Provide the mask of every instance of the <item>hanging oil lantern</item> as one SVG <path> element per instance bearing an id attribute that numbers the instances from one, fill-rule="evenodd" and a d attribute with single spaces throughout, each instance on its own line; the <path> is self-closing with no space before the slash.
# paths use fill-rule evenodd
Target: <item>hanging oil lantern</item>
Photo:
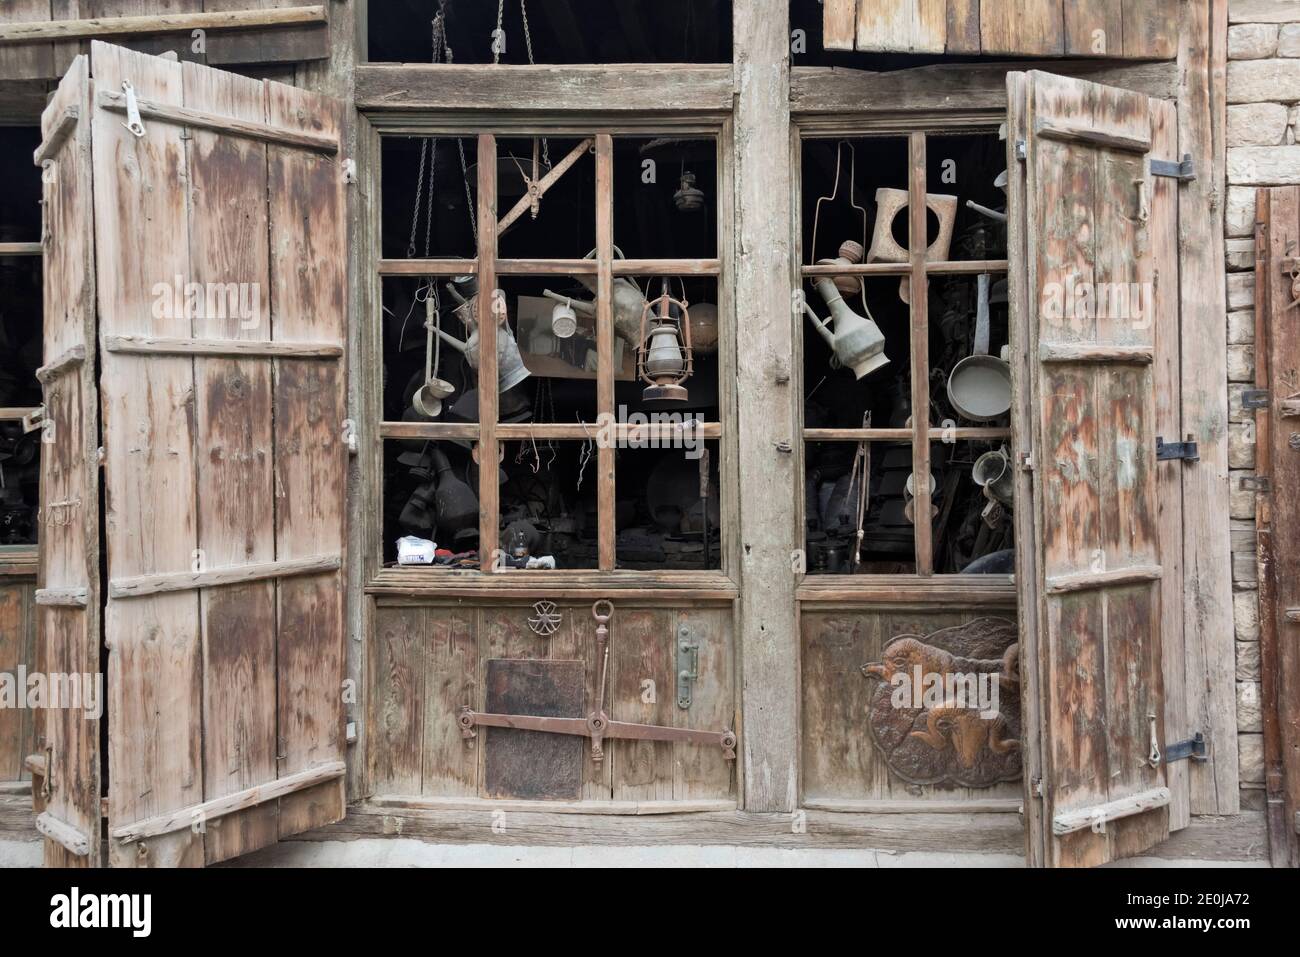
<path id="1" fill-rule="evenodd" d="M 674 196 L 674 201 L 678 210 L 684 212 L 697 212 L 704 208 L 705 201 L 704 192 L 696 187 L 697 178 L 693 172 L 683 172 L 680 181 L 680 187 Z"/>
<path id="2" fill-rule="evenodd" d="M 688 401 L 689 395 L 683 384 L 693 373 L 693 356 L 691 344 L 688 304 L 683 300 L 673 299 L 668 290 L 668 281 L 664 279 L 662 296 L 645 304 L 642 315 L 637 360 L 638 375 L 648 386 L 643 392 L 644 401 Z"/>

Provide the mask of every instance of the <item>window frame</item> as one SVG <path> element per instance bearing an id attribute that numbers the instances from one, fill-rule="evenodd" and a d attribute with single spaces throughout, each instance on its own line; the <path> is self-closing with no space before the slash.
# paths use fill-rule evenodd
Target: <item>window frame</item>
<path id="1" fill-rule="evenodd" d="M 732 600 L 739 594 L 737 544 L 739 504 L 733 495 L 722 495 L 721 570 L 648 571 L 616 568 L 615 447 L 597 443 L 599 569 L 518 570 L 490 562 L 476 570 L 384 566 L 384 443 L 401 438 L 472 441 L 480 458 L 497 456 L 502 442 L 526 440 L 584 441 L 595 434 L 601 423 L 499 423 L 497 413 L 496 324 L 488 321 L 492 297 L 480 296 L 477 305 L 480 331 L 479 422 L 467 424 L 390 422 L 383 419 L 382 283 L 386 278 L 476 275 L 480 289 L 496 289 L 498 277 L 597 276 L 598 415 L 616 415 L 614 393 L 612 285 L 615 278 L 673 275 L 710 277 L 716 281 L 720 321 L 718 421 L 704 423 L 698 437 L 719 443 L 721 486 L 738 488 L 735 379 L 736 322 L 731 280 L 734 222 L 731 198 L 734 166 L 731 117 L 677 115 L 457 114 L 435 111 L 415 111 L 399 114 L 361 113 L 358 144 L 367 170 L 360 244 L 363 314 L 374 318 L 359 351 L 361 374 L 358 433 L 369 452 L 363 467 L 358 500 L 363 516 L 366 590 L 372 593 L 530 595 L 542 591 L 562 597 L 616 589 L 665 589 L 696 600 Z M 715 259 L 613 259 L 613 139 L 668 135 L 714 140 L 718 173 L 717 249 Z M 594 259 L 503 259 L 497 257 L 496 141 L 537 136 L 592 138 L 597 167 L 596 215 L 597 253 Z M 476 138 L 478 244 L 474 258 L 388 259 L 382 258 L 382 140 L 386 137 L 449 137 Z M 480 477 L 480 556 L 499 550 L 499 490 L 493 473 L 485 469 Z M 637 434 L 652 439 L 674 426 L 642 426 Z"/>
<path id="2" fill-rule="evenodd" d="M 929 138 L 947 135 L 997 134 L 1007 115 L 1001 112 L 954 117 L 926 113 L 909 122 L 895 120 L 873 123 L 850 117 L 794 118 L 791 127 L 794 209 L 793 262 L 798 291 L 811 279 L 827 276 L 895 277 L 911 279 L 910 332 L 912 427 L 908 429 L 808 429 L 805 424 L 803 369 L 804 318 L 796 313 L 799 382 L 798 441 L 800 488 L 807 479 L 807 445 L 831 443 L 910 442 L 912 449 L 912 473 L 917 476 L 931 472 L 932 444 L 936 441 L 1005 441 L 1011 448 L 1014 428 L 959 427 L 940 431 L 930 425 L 929 373 L 929 279 L 933 277 L 987 274 L 1011 278 L 1012 259 L 928 261 L 927 152 Z M 908 143 L 909 262 L 824 266 L 805 263 L 803 236 L 803 145 L 806 140 L 855 139 L 906 139 Z M 811 574 L 802 563 L 798 599 L 840 601 L 849 599 L 950 597 L 959 590 L 966 600 L 988 603 L 1015 602 L 1014 575 L 969 576 L 934 573 L 933 523 L 915 524 L 914 551 L 916 570 L 913 574 L 862 573 L 847 575 Z M 928 481 L 915 482 L 915 515 L 929 515 L 932 498 Z M 806 524 L 804 496 L 798 497 L 800 535 Z"/>

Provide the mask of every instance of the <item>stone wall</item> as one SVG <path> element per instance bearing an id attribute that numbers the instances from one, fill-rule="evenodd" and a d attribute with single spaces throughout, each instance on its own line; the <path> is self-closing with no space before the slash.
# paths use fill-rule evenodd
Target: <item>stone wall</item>
<path id="1" fill-rule="evenodd" d="M 1300 120 L 1300 0 L 1229 0 L 1226 236 L 1227 240 L 1228 372 L 1231 416 L 1229 451 L 1232 493 L 1234 602 L 1237 657 L 1237 703 L 1243 808 L 1262 809 L 1264 785 L 1260 690 L 1259 622 L 1255 557 L 1255 493 L 1242 487 L 1242 480 L 1255 474 L 1254 413 L 1242 411 L 1241 392 L 1253 386 L 1255 371 L 1254 256 L 1255 194 L 1257 187 L 1300 184 L 1300 145 L 1296 144 Z"/>

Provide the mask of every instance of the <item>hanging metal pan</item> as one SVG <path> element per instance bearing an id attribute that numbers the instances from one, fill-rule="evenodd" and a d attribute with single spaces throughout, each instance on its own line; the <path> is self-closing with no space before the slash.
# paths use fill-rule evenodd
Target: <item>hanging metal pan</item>
<path id="1" fill-rule="evenodd" d="M 990 341 L 990 277 L 986 274 L 979 277 L 979 293 L 974 354 L 959 362 L 950 375 L 948 383 L 948 397 L 954 409 L 962 416 L 973 421 L 985 422 L 998 419 L 1009 412 L 1012 401 L 1011 372 L 1009 363 L 998 357 L 989 355 Z"/>

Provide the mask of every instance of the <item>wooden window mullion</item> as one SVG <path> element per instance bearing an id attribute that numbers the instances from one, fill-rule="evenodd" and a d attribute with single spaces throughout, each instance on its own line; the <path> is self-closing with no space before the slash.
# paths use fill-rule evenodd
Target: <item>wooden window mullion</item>
<path id="1" fill-rule="evenodd" d="M 480 565 L 483 571 L 494 571 L 499 540 L 500 513 L 498 470 L 499 446 L 496 430 L 499 408 L 497 346 L 498 299 L 496 269 L 497 247 L 497 144 L 494 135 L 484 134 L 478 137 L 477 216 L 478 289 L 477 320 L 479 339 L 478 347 L 479 437 Z"/>
<path id="2" fill-rule="evenodd" d="M 914 498 L 914 533 L 917 574 L 930 577 L 934 573 L 932 506 L 929 477 L 931 473 L 928 304 L 927 254 L 928 250 L 927 164 L 927 142 L 925 133 L 911 133 L 909 146 L 910 166 L 909 188 L 911 305 L 911 350 Z"/>
<path id="3" fill-rule="evenodd" d="M 614 333 L 613 318 L 613 138 L 605 132 L 596 136 L 596 227 L 598 279 L 597 314 L 598 391 L 597 397 L 598 413 L 602 421 L 614 421 L 615 405 Z M 601 443 L 598 449 L 598 536 L 599 570 L 612 572 L 616 567 L 615 489 L 615 448 L 607 443 Z"/>

